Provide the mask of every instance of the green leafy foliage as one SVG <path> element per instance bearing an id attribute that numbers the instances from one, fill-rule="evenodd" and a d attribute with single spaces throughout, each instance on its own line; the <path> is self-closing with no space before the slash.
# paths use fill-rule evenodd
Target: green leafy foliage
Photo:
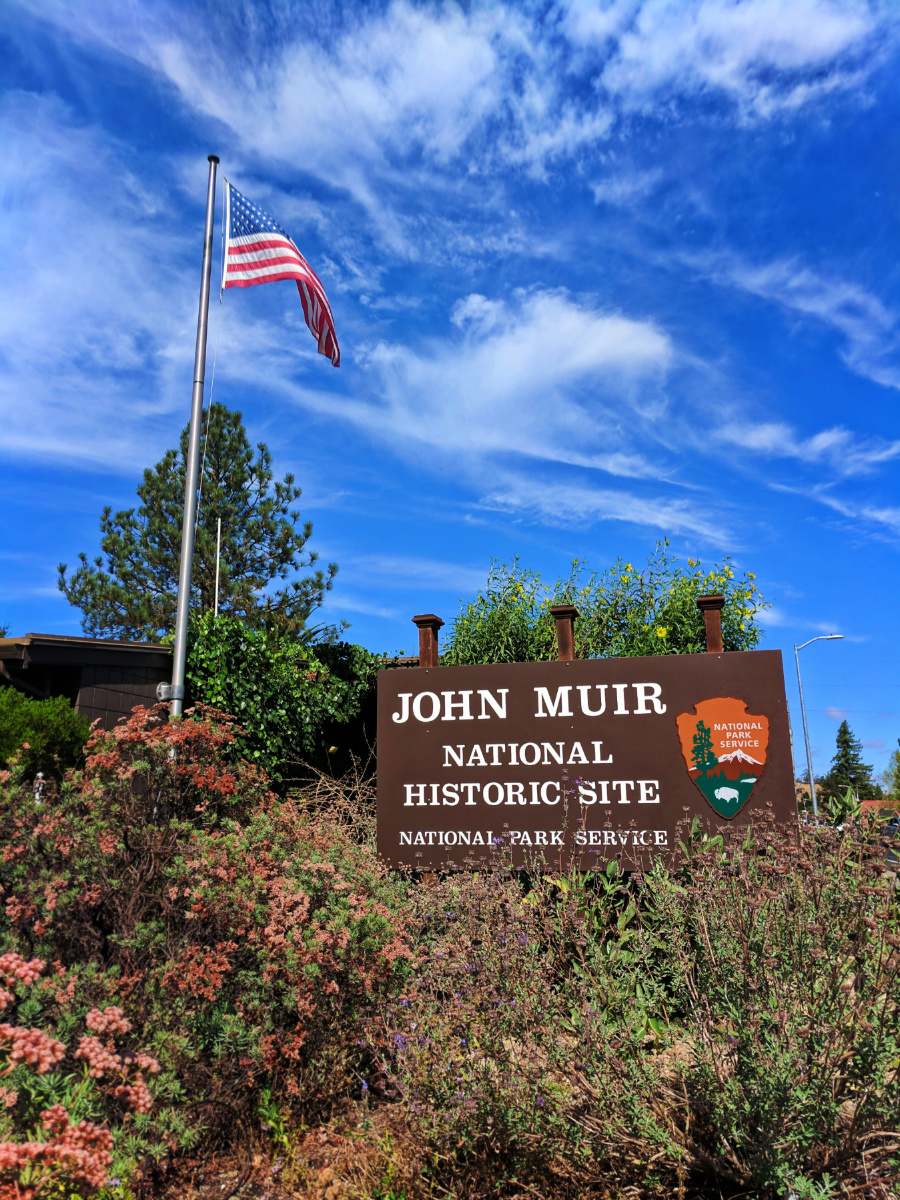
<path id="1" fill-rule="evenodd" d="M 291 474 L 273 482 L 270 451 L 263 442 L 252 449 L 239 414 L 217 403 L 204 412 L 205 450 L 201 506 L 195 540 L 191 610 L 205 612 L 214 608 L 217 518 L 221 518 L 222 532 L 219 589 L 219 611 L 240 616 L 253 625 L 276 626 L 298 634 L 331 586 L 338 567 L 334 563 L 296 579 L 290 576 L 315 565 L 318 555 L 304 549 L 312 533 L 312 523 L 299 524 L 300 514 L 292 507 L 301 494 Z M 155 467 L 146 469 L 137 490 L 141 506 L 113 513 L 108 506 L 101 515 L 101 555 L 90 562 L 83 552 L 79 557 L 81 565 L 68 577 L 66 563 L 59 566 L 59 586 L 71 603 L 83 612 L 83 631 L 94 636 L 142 639 L 154 639 L 172 632 L 176 610 L 189 427 L 184 427 L 178 450 L 169 450 Z M 286 586 L 271 591 L 270 583 L 287 580 Z"/>
<path id="2" fill-rule="evenodd" d="M 237 617 L 202 614 L 191 622 L 186 676 L 194 700 L 234 714 L 244 730 L 235 744 L 237 752 L 263 768 L 277 784 L 303 773 L 303 764 L 327 764 L 334 743 L 347 743 L 347 728 L 373 696 L 377 671 L 383 660 L 359 646 L 341 642 L 302 646 L 294 637 L 279 630 L 256 629 Z"/>
<path id="3" fill-rule="evenodd" d="M 621 560 L 603 572 L 589 571 L 585 564 L 575 559 L 570 575 L 546 585 L 538 574 L 519 565 L 492 565 L 486 584 L 473 601 L 463 604 L 445 644 L 442 662 L 447 665 L 548 660 L 556 657 L 555 623 L 549 609 L 553 604 L 574 603 L 580 613 L 575 625 L 575 651 L 578 658 L 610 657 L 702 652 L 705 648 L 704 618 L 695 603 L 702 594 L 721 593 L 726 598 L 722 616 L 724 650 L 752 650 L 763 635 L 756 615 L 766 606 L 750 573 L 737 578 L 728 558 L 705 572 L 696 560 L 688 560 L 686 567 L 667 551 L 667 543 L 660 543 L 642 571 Z"/>
<path id="4" fill-rule="evenodd" d="M 76 712 L 63 696 L 40 700 L 26 696 L 11 687 L 0 688 L 0 766 L 6 767 L 15 754 L 25 772 L 60 773 L 78 762 L 90 732 L 90 721 Z"/>

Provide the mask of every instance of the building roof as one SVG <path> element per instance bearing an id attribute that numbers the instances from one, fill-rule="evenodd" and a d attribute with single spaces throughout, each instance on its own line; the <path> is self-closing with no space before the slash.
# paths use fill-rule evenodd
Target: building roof
<path id="1" fill-rule="evenodd" d="M 37 664 L 72 665 L 116 665 L 126 663 L 160 664 L 171 659 L 172 646 L 157 643 L 94 638 L 80 636 L 28 633 L 22 636 L 0 638 L 0 660 L 10 666 Z"/>
<path id="2" fill-rule="evenodd" d="M 112 647 L 124 649 L 145 650 L 151 649 L 171 653 L 171 647 L 165 644 L 139 641 L 94 638 L 82 636 L 27 633 L 19 637 L 0 637 L 0 657 L 8 647 L 38 645 L 58 646 L 70 644 L 83 647 L 92 646 Z"/>

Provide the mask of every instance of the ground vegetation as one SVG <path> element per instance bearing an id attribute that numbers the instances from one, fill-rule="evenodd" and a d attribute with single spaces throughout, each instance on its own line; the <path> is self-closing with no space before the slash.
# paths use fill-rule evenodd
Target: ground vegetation
<path id="1" fill-rule="evenodd" d="M 502 844 L 467 872 L 406 877 L 388 872 L 374 853 L 371 787 L 363 771 L 339 781 L 325 774 L 280 798 L 257 767 L 230 754 L 241 728 L 218 711 L 198 709 L 177 725 L 142 710 L 112 735 L 94 734 L 85 765 L 37 798 L 15 762 L 0 780 L 0 838 L 4 847 L 0 915 L 2 1126 L 0 1196 L 192 1197 L 226 1194 L 240 1176 L 231 1144 L 212 1134 L 214 1124 L 247 1132 L 248 1187 L 271 1198 L 417 1200 L 432 1197 L 804 1197 L 895 1195 L 900 1163 L 900 924 L 891 845 L 859 810 L 843 826 L 778 828 L 763 818 L 752 830 L 684 827 L 679 857 L 627 878 L 615 865 L 584 874 L 535 859 L 525 872 L 507 869 Z"/>

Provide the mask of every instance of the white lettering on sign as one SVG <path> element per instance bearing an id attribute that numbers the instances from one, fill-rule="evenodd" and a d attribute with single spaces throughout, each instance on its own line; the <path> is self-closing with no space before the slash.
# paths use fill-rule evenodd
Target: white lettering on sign
<path id="1" fill-rule="evenodd" d="M 600 692 L 599 707 L 591 708 L 592 685 L 577 685 L 582 715 L 593 717 L 602 716 L 606 710 L 606 688 L 611 685 L 616 697 L 616 704 L 612 715 L 636 715 L 665 714 L 667 705 L 662 702 L 662 687 L 658 683 L 644 682 L 633 684 L 621 683 L 593 685 L 593 689 Z M 573 716 L 570 705 L 571 685 L 562 685 L 556 689 L 555 697 L 551 697 L 551 689 L 537 686 L 533 689 L 537 698 L 536 718 Z M 636 693 L 636 707 L 631 711 L 626 705 L 626 690 L 632 686 Z"/>
<path id="2" fill-rule="evenodd" d="M 509 689 L 496 689 L 499 700 L 495 700 L 489 689 L 479 689 L 479 695 L 481 699 L 481 711 L 479 719 L 490 719 L 490 714 L 487 713 L 486 708 L 488 705 L 493 709 L 496 716 L 501 719 L 506 719 L 506 698 Z"/>
<path id="3" fill-rule="evenodd" d="M 474 720 L 470 707 L 473 690 L 450 691 L 441 691 L 443 699 L 443 713 L 440 697 L 432 691 L 424 691 L 417 693 L 398 693 L 400 708 L 391 718 L 394 723 L 402 724 L 408 721 L 411 713 L 416 720 L 428 724 L 438 721 Z M 508 689 L 495 689 L 496 696 L 488 689 L 477 689 L 482 704 L 478 720 L 491 719 L 491 715 L 506 720 Z"/>
<path id="4" fill-rule="evenodd" d="M 437 719 L 441 710 L 441 703 L 439 698 L 434 692 L 428 691 L 424 691 L 415 696 L 412 707 L 413 716 L 421 722 L 431 723 Z M 423 704 L 427 699 L 431 704 L 431 709 L 430 713 L 426 715 L 422 710 Z"/>
<path id="5" fill-rule="evenodd" d="M 490 805 L 497 805 L 503 803 L 504 797 L 504 788 L 502 783 L 491 782 L 484 785 L 482 791 L 482 795 L 485 802 Z"/>
<path id="6" fill-rule="evenodd" d="M 595 716 L 604 715 L 606 704 L 606 693 L 607 685 L 603 684 L 592 685 L 600 692 L 600 707 L 597 709 L 592 709 L 589 705 L 588 695 L 591 690 L 591 685 L 578 685 L 577 689 L 580 694 L 580 701 L 582 713 L 587 716 Z"/>
<path id="7" fill-rule="evenodd" d="M 444 697 L 444 708 L 443 721 L 453 721 L 457 719 L 453 712 L 454 708 L 461 710 L 458 720 L 473 720 L 470 710 L 470 698 L 473 690 L 464 690 L 457 693 L 453 691 L 442 691 L 441 695 Z M 453 696 L 457 694 L 463 698 L 458 701 L 454 701 Z"/>
<path id="8" fill-rule="evenodd" d="M 630 787 L 633 791 L 635 785 L 634 781 L 628 780 L 620 780 L 616 781 L 612 781 L 613 788 L 619 787 L 620 791 L 620 796 L 619 803 L 630 803 L 630 800 L 626 796 L 626 789 Z"/>
<path id="9" fill-rule="evenodd" d="M 577 830 L 574 841 L 577 846 L 603 847 L 616 846 L 645 846 L 668 847 L 668 834 L 667 830 L 632 829 L 622 830 L 605 829 L 601 830 Z"/>
<path id="10" fill-rule="evenodd" d="M 510 830 L 508 834 L 510 845 L 533 846 L 548 846 L 563 847 L 562 831 L 558 830 L 544 831 L 527 831 Z M 548 843 L 548 833 L 550 839 Z"/>
<path id="11" fill-rule="evenodd" d="M 569 704 L 570 685 L 565 685 L 557 688 L 555 699 L 551 701 L 549 688 L 543 687 L 535 687 L 534 690 L 537 696 L 538 705 L 537 718 L 550 716 L 554 718 L 558 715 L 568 717 L 572 716 Z M 547 712 L 543 710 L 546 704 Z"/>
<path id="12" fill-rule="evenodd" d="M 664 714 L 667 706 L 660 701 L 662 689 L 660 685 L 653 683 L 637 683 L 633 685 L 637 693 L 638 705 L 634 711 L 637 716 L 647 714 L 651 711 L 647 707 L 648 700 L 653 706 L 653 711 L 659 714 Z"/>
<path id="13" fill-rule="evenodd" d="M 659 785 L 657 780 L 637 780 L 640 791 L 640 795 L 638 801 L 639 804 L 653 803 L 660 803 L 660 798 L 658 792 Z M 654 795 L 654 788 L 656 792 Z"/>
<path id="14" fill-rule="evenodd" d="M 554 805 L 559 802 L 560 796 L 560 789 L 559 784 L 552 780 L 543 782 L 540 789 L 542 803 Z M 556 798 L 551 800 L 547 794 L 548 787 L 555 787 L 557 792 Z"/>
<path id="15" fill-rule="evenodd" d="M 493 844 L 493 836 L 490 830 L 484 831 L 459 830 L 439 831 L 432 830 L 428 831 L 400 831 L 399 839 L 399 845 L 438 845 L 453 846 L 458 844 L 487 846 Z"/>
<path id="16" fill-rule="evenodd" d="M 431 691 L 398 693 L 399 709 L 391 715 L 392 723 L 405 724 L 412 717 L 423 723 L 497 719 L 507 720 L 508 688 L 476 690 L 481 705 L 477 718 L 473 712 L 474 689 Z M 632 684 L 620 683 L 609 685 L 577 685 L 581 714 L 596 718 L 606 713 L 606 690 L 611 686 L 617 700 L 612 715 L 639 715 L 664 714 L 668 708 L 662 700 L 662 685 L 650 682 Z M 570 718 L 574 715 L 571 706 L 572 684 L 556 687 L 554 696 L 550 687 L 535 687 L 537 706 L 536 718 Z M 740 734 L 741 730 L 758 728 L 758 724 L 715 725 L 716 730 Z M 626 692 L 630 686 L 636 691 L 636 707 L 632 710 L 627 707 Z M 592 707 L 591 702 L 599 699 L 599 707 Z M 599 691 L 599 697 L 592 694 Z"/>

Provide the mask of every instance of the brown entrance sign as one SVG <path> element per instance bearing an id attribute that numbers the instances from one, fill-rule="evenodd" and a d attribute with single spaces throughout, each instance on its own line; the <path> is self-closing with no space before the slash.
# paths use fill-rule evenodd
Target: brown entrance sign
<path id="1" fill-rule="evenodd" d="M 712 826 L 746 821 L 763 809 L 786 821 L 794 812 L 793 770 L 781 655 L 778 650 L 713 654 L 568 661 L 381 671 L 378 678 L 378 851 L 391 865 L 428 869 L 450 864 L 460 867 L 487 860 L 492 843 L 508 845 L 517 866 L 538 858 L 588 869 L 617 857 L 624 866 L 647 865 L 652 856 L 678 847 L 679 823 L 696 815 Z"/>

